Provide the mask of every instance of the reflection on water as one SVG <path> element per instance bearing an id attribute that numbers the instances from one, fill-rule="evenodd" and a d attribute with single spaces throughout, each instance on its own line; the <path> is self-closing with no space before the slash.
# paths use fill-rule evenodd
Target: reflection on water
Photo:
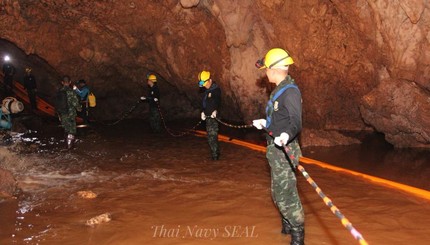
<path id="1" fill-rule="evenodd" d="M 359 138 L 364 143 L 346 146 L 320 147 L 307 147 L 302 149 L 304 156 L 340 167 L 366 174 L 412 186 L 430 191 L 430 155 L 430 149 L 399 149 L 395 148 L 384 140 L 384 135 L 379 133 L 362 135 L 349 132 L 350 136 Z M 221 127 L 221 132 L 230 136 L 248 141 L 260 145 L 265 145 L 265 138 L 263 132 L 253 129 L 233 129 Z"/>
<path id="2" fill-rule="evenodd" d="M 264 222 L 272 223 L 267 216 L 252 217 L 255 207 L 244 205 L 250 200 L 259 207 L 273 209 L 269 192 L 269 173 L 264 154 L 251 152 L 247 149 L 235 146 L 222 148 L 222 160 L 216 165 L 211 160 L 205 139 L 191 136 L 173 138 L 165 134 L 159 135 L 151 134 L 146 124 L 135 120 L 112 127 L 99 125 L 92 128 L 79 128 L 77 148 L 72 151 L 66 151 L 61 129 L 52 127 L 45 131 L 33 131 L 16 137 L 39 146 L 37 153 L 25 155 L 25 161 L 14 162 L 12 167 L 22 191 L 17 200 L 0 203 L 0 244 L 158 244 L 166 244 L 161 238 L 154 242 L 152 225 L 168 225 L 176 227 L 180 224 L 193 226 L 197 223 L 182 223 L 202 218 L 204 224 L 253 226 L 258 220 L 260 235 L 265 231 L 260 227 L 269 227 Z M 420 150 L 396 150 L 382 140 L 380 136 L 368 137 L 362 145 L 324 148 L 320 147 L 303 149 L 305 156 L 357 171 L 397 181 L 425 189 L 429 188 L 429 152 Z M 260 131 L 249 129 L 233 130 L 221 127 L 221 133 L 263 145 L 264 138 Z M 85 221 L 104 213 L 112 214 L 114 224 L 108 223 L 101 228 L 88 228 Z M 99 196 L 93 200 L 87 200 L 77 197 L 77 191 L 91 190 Z M 201 240 L 188 240 L 169 240 L 170 244 L 201 244 Z M 188 124 L 177 123 L 177 127 L 187 128 Z M 265 241 L 254 244 L 275 244 Z M 229 240 L 229 244 L 239 244 L 233 240 Z M 229 210 L 239 205 L 240 210 Z M 224 195 L 212 195 L 219 192 Z"/>
<path id="3" fill-rule="evenodd" d="M 362 144 L 357 144 L 346 146 L 320 147 L 307 147 L 302 149 L 304 156 L 340 167 L 352 170 L 358 172 L 390 180 L 430 191 L 430 149 L 401 149 L 395 148 L 384 140 L 383 134 L 374 134 L 358 135 L 354 133 L 350 133 L 352 137 L 356 137 L 362 140 Z M 239 129 L 221 128 L 221 132 L 230 136 L 260 145 L 265 145 L 264 133 L 253 129 Z"/>
<path id="4" fill-rule="evenodd" d="M 108 238 L 96 236 L 97 226 L 92 230 L 85 226 L 88 220 L 104 213 L 111 213 L 116 223 L 115 227 L 104 225 L 104 232 L 111 234 L 120 229 L 130 230 L 122 234 L 132 238 L 136 232 L 134 227 L 147 228 L 152 224 L 162 221 L 165 213 L 169 219 L 173 215 L 166 211 L 173 204 L 184 210 L 188 209 L 189 204 L 176 204 L 178 196 L 197 205 L 203 201 L 196 192 L 203 185 L 208 187 L 213 185 L 226 187 L 243 185 L 245 189 L 267 190 L 267 180 L 260 180 L 251 188 L 248 183 L 241 184 L 244 175 L 237 180 L 235 176 L 227 176 L 229 166 L 221 167 L 213 164 L 208 154 L 205 139 L 190 136 L 179 139 L 172 138 L 167 135 L 152 135 L 145 123 L 132 121 L 112 127 L 102 126 L 79 129 L 77 148 L 66 152 L 61 130 L 54 125 L 47 131 L 32 131 L 24 135 L 14 135 L 15 140 L 38 145 L 36 153 L 23 154 L 24 160 L 7 164 L 9 169 L 13 169 L 21 191 L 17 200 L 0 203 L 0 244 L 109 244 Z M 94 200 L 84 200 L 78 197 L 77 192 L 87 190 L 97 193 L 98 197 Z M 247 168 L 251 163 L 239 164 L 236 169 Z M 134 240 L 126 244 L 145 244 L 145 242 Z M 119 244 L 123 239 L 119 237 L 110 244 Z M 184 214 L 185 220 L 194 220 L 188 214 Z M 188 212 L 206 211 L 192 209 Z M 89 238 L 95 242 L 81 240 Z M 152 237 L 146 234 L 145 239 Z M 241 149 L 245 153 L 248 149 Z M 177 145 L 178 141 L 184 144 Z M 126 219 L 129 223 L 123 224 Z"/>
<path id="5" fill-rule="evenodd" d="M 377 134 L 367 136 L 364 140 L 362 144 L 358 145 L 327 147 L 309 147 L 304 150 L 304 156 L 329 163 L 333 165 L 390 180 L 430 191 L 430 149 L 399 149 L 395 148 L 384 140 L 383 135 Z"/>

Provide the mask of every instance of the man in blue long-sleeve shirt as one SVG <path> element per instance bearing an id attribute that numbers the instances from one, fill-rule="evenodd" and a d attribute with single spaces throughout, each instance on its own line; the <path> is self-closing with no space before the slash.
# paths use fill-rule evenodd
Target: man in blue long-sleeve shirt
<path id="1" fill-rule="evenodd" d="M 74 86 L 74 89 L 78 96 L 79 96 L 81 105 L 82 105 L 82 110 L 79 114 L 79 115 L 83 120 L 84 124 L 89 124 L 88 113 L 88 98 L 89 92 L 90 92 L 85 80 L 83 79 L 82 79 L 78 81 L 78 86 Z"/>

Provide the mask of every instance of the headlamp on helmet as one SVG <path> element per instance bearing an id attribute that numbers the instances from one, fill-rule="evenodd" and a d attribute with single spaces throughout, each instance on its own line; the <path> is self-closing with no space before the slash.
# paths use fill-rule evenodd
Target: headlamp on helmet
<path id="1" fill-rule="evenodd" d="M 207 81 L 199 81 L 199 84 L 198 82 L 199 87 L 204 87 L 204 86 L 206 82 Z"/>
<path id="2" fill-rule="evenodd" d="M 272 69 L 277 68 L 281 68 L 281 69 L 294 63 L 293 59 L 292 58 L 284 49 L 279 48 L 275 48 L 273 49 L 272 49 L 266 54 L 264 58 L 257 60 L 256 64 L 255 64 L 258 69 L 262 69 L 267 68 Z"/>
<path id="3" fill-rule="evenodd" d="M 211 72 L 203 70 L 205 71 L 200 72 L 198 76 L 199 81 L 198 83 L 199 87 L 204 87 L 209 79 L 210 79 L 210 73 Z"/>
<path id="4" fill-rule="evenodd" d="M 147 76 L 147 80 L 149 80 L 153 82 L 156 82 L 157 80 L 156 76 L 153 74 L 148 73 Z"/>

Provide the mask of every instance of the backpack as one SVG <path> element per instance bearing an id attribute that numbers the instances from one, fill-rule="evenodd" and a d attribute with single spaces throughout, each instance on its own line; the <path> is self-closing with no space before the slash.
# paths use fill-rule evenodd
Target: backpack
<path id="1" fill-rule="evenodd" d="M 67 91 L 62 90 L 58 90 L 55 99 L 55 109 L 57 113 L 64 114 L 68 113 L 69 110 L 67 96 Z"/>
<path id="2" fill-rule="evenodd" d="M 91 91 L 88 96 L 89 107 L 95 107 L 96 105 L 96 98 L 95 96 Z"/>
<path id="3" fill-rule="evenodd" d="M 5 114 L 1 109 L 0 111 L 0 129 L 11 129 L 12 127 L 11 118 L 10 114 Z"/>

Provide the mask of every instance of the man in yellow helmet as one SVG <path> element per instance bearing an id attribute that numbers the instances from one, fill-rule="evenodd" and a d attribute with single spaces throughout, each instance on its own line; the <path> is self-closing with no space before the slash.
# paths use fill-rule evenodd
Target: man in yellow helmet
<path id="1" fill-rule="evenodd" d="M 147 84 L 149 88 L 149 92 L 147 97 L 143 96 L 141 98 L 142 101 L 147 101 L 149 104 L 149 108 L 150 116 L 149 120 L 150 122 L 150 126 L 153 133 L 160 133 L 161 131 L 161 120 L 159 112 L 158 106 L 160 95 L 159 89 L 157 83 L 157 79 L 156 75 L 152 74 L 148 74 L 147 77 Z"/>
<path id="2" fill-rule="evenodd" d="M 198 76 L 199 82 L 199 87 L 204 87 L 205 91 L 202 103 L 201 119 L 206 122 L 206 126 L 208 141 L 211 151 L 211 156 L 214 161 L 219 160 L 220 155 L 218 139 L 218 132 L 219 128 L 218 123 L 215 118 L 217 117 L 217 113 L 221 102 L 221 91 L 218 85 L 212 80 L 210 72 L 205 70 L 200 72 Z"/>
<path id="3" fill-rule="evenodd" d="M 268 132 L 267 139 L 267 151 L 266 156 L 271 167 L 272 185 L 272 194 L 273 200 L 281 215 L 282 227 L 281 233 L 286 234 L 291 234 L 291 245 L 304 245 L 304 211 L 297 191 L 295 170 L 302 155 L 298 140 L 298 136 L 302 128 L 302 101 L 301 94 L 295 82 L 288 73 L 289 65 L 294 64 L 293 60 L 285 50 L 278 48 L 274 48 L 269 51 L 264 58 L 257 61 L 256 66 L 260 69 L 265 69 L 269 82 L 276 84 L 276 88 L 272 92 L 266 108 L 266 119 L 261 119 L 253 120 L 253 125 L 258 129 L 266 128 Z"/>

